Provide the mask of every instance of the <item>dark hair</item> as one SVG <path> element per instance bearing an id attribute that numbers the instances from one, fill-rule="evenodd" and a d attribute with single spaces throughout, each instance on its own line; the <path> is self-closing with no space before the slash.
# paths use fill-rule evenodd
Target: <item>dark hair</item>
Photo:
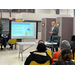
<path id="1" fill-rule="evenodd" d="M 72 57 L 72 54 L 71 49 L 63 49 L 61 52 L 63 62 L 64 61 L 71 61 Z"/>
<path id="2" fill-rule="evenodd" d="M 45 42 L 43 41 L 45 40 L 39 40 L 38 43 L 41 41 Z"/>
<path id="3" fill-rule="evenodd" d="M 71 41 L 75 41 L 75 36 L 74 34 L 71 38 Z"/>
<path id="4" fill-rule="evenodd" d="M 38 43 L 37 50 L 39 52 L 45 52 L 46 50 L 46 45 L 42 43 L 40 43 L 39 45 Z"/>

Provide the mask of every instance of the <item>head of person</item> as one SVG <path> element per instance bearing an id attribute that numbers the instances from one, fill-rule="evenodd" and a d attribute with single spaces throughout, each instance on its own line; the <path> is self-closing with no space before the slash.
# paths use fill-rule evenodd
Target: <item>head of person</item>
<path id="1" fill-rule="evenodd" d="M 39 43 L 37 47 L 38 52 L 45 52 L 46 50 L 46 45 L 42 43 Z"/>
<path id="2" fill-rule="evenodd" d="M 75 36 L 74 34 L 71 38 L 71 41 L 75 42 Z"/>
<path id="3" fill-rule="evenodd" d="M 72 54 L 71 49 L 65 48 L 67 49 L 63 49 L 58 56 L 58 60 L 61 61 L 71 61 L 72 59 Z"/>
<path id="4" fill-rule="evenodd" d="M 40 40 L 39 39 L 38 44 L 43 43 L 44 45 L 44 40 Z"/>
<path id="5" fill-rule="evenodd" d="M 62 50 L 66 48 L 71 49 L 70 43 L 66 40 L 63 40 L 61 43 L 61 48 Z"/>
<path id="6" fill-rule="evenodd" d="M 52 21 L 51 25 L 52 23 L 52 26 L 55 26 L 55 21 Z"/>

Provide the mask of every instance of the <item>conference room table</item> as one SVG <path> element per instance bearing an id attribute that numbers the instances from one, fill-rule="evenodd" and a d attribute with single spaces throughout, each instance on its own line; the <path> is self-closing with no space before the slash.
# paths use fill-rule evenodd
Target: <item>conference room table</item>
<path id="1" fill-rule="evenodd" d="M 20 55 L 21 53 L 22 60 L 23 62 L 23 52 L 34 45 L 37 45 L 39 43 L 37 42 L 17 42 L 17 43 L 19 46 L 19 51 L 18 49 L 19 53 L 19 56 L 18 56 L 20 59 Z M 45 41 L 45 45 L 56 45 L 58 43 L 50 42 Z M 24 47 L 26 45 L 31 45 L 25 49 L 23 49 L 23 45 Z M 53 52 L 52 50 L 52 54 L 53 56 Z"/>

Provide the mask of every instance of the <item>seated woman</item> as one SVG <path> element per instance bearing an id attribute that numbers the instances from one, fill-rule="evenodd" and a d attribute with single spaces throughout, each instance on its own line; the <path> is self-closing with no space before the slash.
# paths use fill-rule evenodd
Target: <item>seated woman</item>
<path id="1" fill-rule="evenodd" d="M 72 57 L 72 53 L 70 49 L 64 49 L 59 53 L 58 57 L 58 61 L 57 61 L 51 65 L 75 65 L 75 62 L 72 61 L 73 55 Z"/>
<path id="2" fill-rule="evenodd" d="M 50 63 L 51 65 L 51 57 L 47 54 L 46 49 L 46 45 L 42 43 L 40 43 L 39 45 L 38 43 L 37 50 L 37 51 L 30 52 L 30 54 L 27 58 L 24 64 L 24 65 L 28 65 L 33 61 L 34 61 L 40 64 L 42 64 L 46 63 L 49 59 L 50 61 L 49 65 Z M 33 65 L 35 65 L 34 63 Z"/>
<path id="3" fill-rule="evenodd" d="M 60 51 L 55 52 L 52 57 L 52 63 L 56 62 L 58 60 L 58 56 L 60 52 L 66 48 L 72 49 L 71 48 L 70 44 L 67 40 L 63 40 L 61 43 L 61 45 L 60 49 L 61 47 Z"/>
<path id="4" fill-rule="evenodd" d="M 46 47 L 47 51 L 46 49 L 47 54 L 51 57 L 51 50 L 50 49 Z M 42 43 L 45 44 L 44 40 L 40 40 L 39 39 L 38 44 Z M 37 51 L 37 50 L 38 49 L 34 50 Z"/>

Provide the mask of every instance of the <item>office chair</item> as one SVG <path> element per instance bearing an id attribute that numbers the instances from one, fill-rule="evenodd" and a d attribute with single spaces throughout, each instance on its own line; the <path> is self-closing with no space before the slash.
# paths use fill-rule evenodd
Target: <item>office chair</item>
<path id="1" fill-rule="evenodd" d="M 53 36 L 52 38 L 52 42 L 56 42 L 58 44 L 53 46 L 58 47 L 59 47 L 60 43 L 60 36 Z"/>
<path id="2" fill-rule="evenodd" d="M 15 39 L 9 39 L 8 43 L 12 45 L 15 44 L 16 44 L 17 40 Z"/>
<path id="3" fill-rule="evenodd" d="M 47 45 L 48 48 L 58 48 L 60 45 L 60 36 L 52 36 L 52 40 L 47 42 L 54 42 L 58 44 L 55 45 Z M 49 41 L 49 38 L 48 39 Z"/>

